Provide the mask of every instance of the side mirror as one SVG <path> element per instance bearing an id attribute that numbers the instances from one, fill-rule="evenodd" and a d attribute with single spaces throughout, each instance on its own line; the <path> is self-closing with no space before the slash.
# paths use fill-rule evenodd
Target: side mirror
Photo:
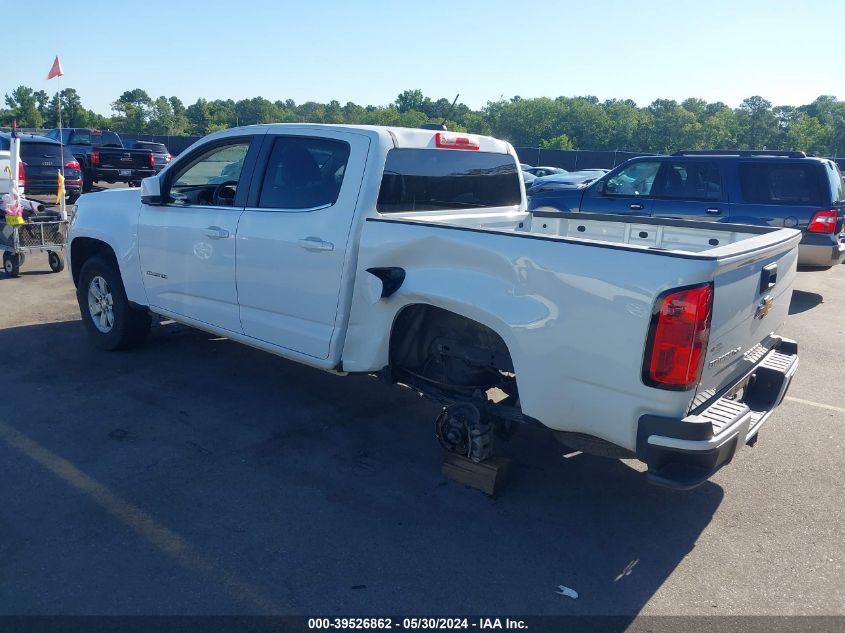
<path id="1" fill-rule="evenodd" d="M 142 180 L 141 187 L 141 199 L 142 203 L 150 205 L 162 205 L 163 203 L 161 192 L 161 183 L 158 176 L 152 176 Z"/>
<path id="2" fill-rule="evenodd" d="M 594 188 L 595 192 L 599 194 L 604 194 L 605 192 L 605 181 L 601 180 L 596 183 L 595 182 Z"/>

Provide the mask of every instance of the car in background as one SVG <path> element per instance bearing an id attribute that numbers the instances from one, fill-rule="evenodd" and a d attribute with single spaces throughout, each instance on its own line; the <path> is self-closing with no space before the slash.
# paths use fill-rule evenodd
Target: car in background
<path id="1" fill-rule="evenodd" d="M 839 168 L 833 160 L 807 156 L 802 152 L 754 150 L 696 150 L 678 152 L 672 155 L 635 157 L 585 187 L 533 190 L 529 192 L 529 210 L 635 215 L 701 221 L 794 228 L 803 231 L 797 260 L 801 266 L 827 268 L 845 261 L 845 185 Z"/>
<path id="2" fill-rule="evenodd" d="M 567 173 L 567 170 L 557 167 L 544 166 L 532 167 L 529 166 L 528 168 L 522 168 L 526 171 L 530 173 L 539 178 L 552 175 L 559 174 Z"/>
<path id="3" fill-rule="evenodd" d="M 521 176 L 525 185 L 526 191 L 537 181 L 537 177 L 530 172 L 525 170 L 520 170 Z"/>
<path id="4" fill-rule="evenodd" d="M 152 152 L 154 160 L 154 167 L 156 174 L 169 164 L 172 160 L 172 155 L 166 146 L 162 143 L 150 141 L 134 140 L 124 140 L 124 147 L 131 149 L 137 149 L 148 150 Z"/>
<path id="5" fill-rule="evenodd" d="M 58 189 L 58 173 L 63 171 L 65 180 L 65 190 L 68 202 L 73 203 L 81 195 L 82 183 L 80 166 L 74 155 L 62 147 L 61 143 L 42 136 L 30 134 L 19 134 L 20 142 L 20 158 L 23 165 L 22 173 L 26 194 L 33 195 L 55 196 Z M 8 152 L 12 137 L 7 133 L 0 133 L 0 152 L 4 149 Z M 8 178 L 6 178 L 6 187 L 8 190 Z"/>
<path id="6" fill-rule="evenodd" d="M 94 183 L 100 181 L 139 184 L 142 179 L 156 174 L 154 157 L 150 149 L 133 149 L 125 148 L 119 135 L 113 131 L 85 128 L 63 128 L 50 130 L 45 136 L 64 144 L 66 152 L 70 151 L 82 167 L 82 190 L 87 193 L 92 190 Z"/>
<path id="7" fill-rule="evenodd" d="M 607 170 L 581 170 L 583 171 L 567 172 L 538 178 L 533 182 L 531 188 L 526 192 L 530 195 L 546 191 L 551 191 L 557 189 L 570 189 L 582 187 L 596 180 L 605 174 Z"/>

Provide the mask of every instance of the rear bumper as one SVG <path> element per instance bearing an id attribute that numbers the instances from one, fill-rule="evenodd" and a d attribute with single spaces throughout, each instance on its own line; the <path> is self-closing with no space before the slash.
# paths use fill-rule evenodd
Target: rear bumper
<path id="1" fill-rule="evenodd" d="M 56 196 L 58 184 L 54 179 L 53 181 L 41 183 L 33 181 L 28 182 L 26 186 L 26 193 L 33 195 L 51 195 Z M 65 185 L 65 189 L 66 193 L 79 193 L 81 190 L 81 185 L 76 183 L 68 183 L 66 180 Z"/>
<path id="2" fill-rule="evenodd" d="M 751 373 L 751 378 L 740 401 L 720 398 L 698 413 L 679 419 L 645 415 L 639 419 L 637 438 L 637 455 L 648 467 L 647 478 L 652 483 L 678 489 L 689 489 L 700 485 L 731 460 L 739 448 L 747 442 L 754 440 L 760 428 L 784 398 L 798 365 L 797 342 L 782 338 L 778 345 L 764 356 Z"/>
<path id="3" fill-rule="evenodd" d="M 93 170 L 94 180 L 110 180 L 122 182 L 127 182 L 139 180 L 157 174 L 156 170 L 152 168 L 144 169 L 139 169 L 129 168 L 124 170 L 116 168 L 97 168 Z M 120 171 L 130 171 L 129 175 L 121 175 Z"/>
<path id="4" fill-rule="evenodd" d="M 845 259 L 845 243 L 838 241 L 838 236 L 809 234 L 805 233 L 799 245 L 798 256 L 798 264 L 802 266 L 829 267 L 842 263 Z"/>

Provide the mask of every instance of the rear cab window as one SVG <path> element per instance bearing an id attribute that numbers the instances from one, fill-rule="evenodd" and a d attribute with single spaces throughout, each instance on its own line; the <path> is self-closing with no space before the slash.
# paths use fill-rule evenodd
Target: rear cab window
<path id="1" fill-rule="evenodd" d="M 116 133 L 110 131 L 90 130 L 73 130 L 68 144 L 87 145 L 98 147 L 103 147 L 107 146 L 114 147 L 123 147 L 119 137 Z"/>
<path id="2" fill-rule="evenodd" d="M 776 161 L 766 162 L 740 162 L 739 167 L 740 185 L 743 198 L 746 203 L 760 204 L 807 205 L 819 206 L 829 205 L 831 201 L 827 197 L 827 186 L 823 186 L 820 170 L 823 164 L 815 162 L 805 162 L 801 163 Z M 823 184 L 827 185 L 826 178 Z"/>
<path id="3" fill-rule="evenodd" d="M 376 209 L 383 213 L 387 213 L 515 206 L 520 204 L 522 199 L 518 164 L 511 154 L 478 151 L 440 149 L 395 148 L 388 152 Z"/>

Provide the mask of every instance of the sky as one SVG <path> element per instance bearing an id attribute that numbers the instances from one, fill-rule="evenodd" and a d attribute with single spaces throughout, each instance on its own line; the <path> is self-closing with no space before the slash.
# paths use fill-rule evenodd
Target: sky
<path id="1" fill-rule="evenodd" d="M 188 106 L 200 97 L 238 100 L 258 96 L 270 99 L 386 105 L 405 89 L 420 89 L 434 99 L 461 94 L 460 101 L 475 109 L 497 99 L 593 95 L 601 99 L 632 99 L 643 107 L 658 98 L 681 99 L 695 97 L 736 106 L 747 96 L 760 95 L 777 105 L 801 105 L 825 93 L 845 99 L 845 65 L 839 52 L 845 13 L 844 0 L 671 0 L 554 0 L 543 2 L 504 0 L 427 0 L 420 2 L 373 0 L 276 0 L 113 0 L 76 3 L 72 23 L 62 34 L 52 38 L 51 4 L 59 15 L 66 13 L 67 1 L 45 0 L 16 4 L 15 19 L 28 33 L 29 43 L 7 50 L 0 76 L 0 95 L 22 84 L 53 94 L 59 87 L 76 87 L 86 108 L 110 115 L 110 104 L 124 91 L 140 87 L 154 97 L 176 95 Z M 60 57 L 65 75 L 62 79 L 44 80 L 56 54 Z M 35 46 L 25 25 L 36 25 L 40 33 Z"/>

